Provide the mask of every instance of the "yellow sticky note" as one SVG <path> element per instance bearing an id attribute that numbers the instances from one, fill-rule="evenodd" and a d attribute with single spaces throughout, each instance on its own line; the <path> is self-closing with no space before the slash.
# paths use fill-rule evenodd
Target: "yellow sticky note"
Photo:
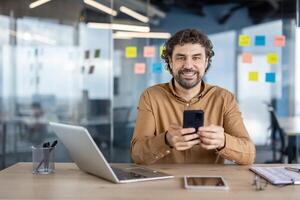
<path id="1" fill-rule="evenodd" d="M 125 48 L 125 57 L 128 58 L 136 58 L 137 56 L 137 47 L 133 46 L 129 46 Z"/>
<path id="2" fill-rule="evenodd" d="M 248 77 L 249 81 L 258 81 L 258 79 L 259 73 L 256 71 L 251 71 L 250 73 L 249 71 Z"/>
<path id="3" fill-rule="evenodd" d="M 278 62 L 278 54 L 276 53 L 268 53 L 267 56 L 267 60 L 268 64 L 277 64 Z"/>
<path id="4" fill-rule="evenodd" d="M 160 46 L 160 56 L 161 56 L 164 49 L 164 46 Z"/>
<path id="5" fill-rule="evenodd" d="M 247 35 L 239 35 L 239 46 L 250 46 L 251 42 L 251 37 Z"/>
<path id="6" fill-rule="evenodd" d="M 245 63 L 252 63 L 252 54 L 250 53 L 243 53 L 242 56 L 242 62 Z"/>
<path id="7" fill-rule="evenodd" d="M 153 46 L 145 46 L 144 49 L 144 57 L 148 58 L 155 57 L 155 47 Z"/>

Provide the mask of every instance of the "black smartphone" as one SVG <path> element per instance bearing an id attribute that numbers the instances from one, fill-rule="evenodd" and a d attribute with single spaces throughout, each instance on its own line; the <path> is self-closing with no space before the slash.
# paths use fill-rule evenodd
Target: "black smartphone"
<path id="1" fill-rule="evenodd" d="M 195 128 L 197 132 L 197 130 L 198 128 L 204 125 L 204 111 L 202 110 L 185 110 L 183 114 L 183 128 Z"/>

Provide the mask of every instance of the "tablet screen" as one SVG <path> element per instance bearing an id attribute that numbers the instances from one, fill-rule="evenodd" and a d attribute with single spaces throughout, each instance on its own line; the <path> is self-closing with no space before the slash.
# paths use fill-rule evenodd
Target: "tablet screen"
<path id="1" fill-rule="evenodd" d="M 211 186 L 224 187 L 225 185 L 222 178 L 220 177 L 187 177 L 187 185 L 190 186 Z"/>

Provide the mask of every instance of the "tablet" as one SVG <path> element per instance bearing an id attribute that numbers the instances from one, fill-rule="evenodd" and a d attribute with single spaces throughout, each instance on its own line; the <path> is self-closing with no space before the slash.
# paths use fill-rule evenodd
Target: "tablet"
<path id="1" fill-rule="evenodd" d="M 228 190 L 229 188 L 223 177 L 219 176 L 184 176 L 184 187 L 187 189 L 215 189 Z"/>

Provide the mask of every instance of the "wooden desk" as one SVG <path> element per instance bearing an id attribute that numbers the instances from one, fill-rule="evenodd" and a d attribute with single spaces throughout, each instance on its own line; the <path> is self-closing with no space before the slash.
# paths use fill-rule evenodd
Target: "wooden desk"
<path id="1" fill-rule="evenodd" d="M 13 199 L 70 199 L 74 200 L 81 199 L 87 200 L 92 199 L 98 200 L 103 199 L 107 200 L 112 199 L 125 199 L 132 200 L 136 199 L 171 200 L 180 199 L 184 200 L 197 199 L 238 199 L 270 199 L 274 200 L 291 199 L 299 199 L 300 185 L 292 185 L 284 187 L 276 187 L 272 185 L 268 185 L 266 189 L 262 191 L 256 191 L 252 185 L 254 174 L 248 170 L 249 166 L 227 165 L 152 165 L 151 168 L 160 170 L 175 175 L 174 179 L 159 180 L 126 184 L 115 184 L 85 173 L 81 171 L 73 164 L 56 164 L 56 172 L 51 175 L 35 175 L 31 173 L 32 163 L 19 163 L 0 172 L 0 199 L 4 199 L 8 200 Z M 183 184 L 182 177 L 185 175 L 222 175 L 230 187 L 230 191 L 202 190 L 189 190 L 183 189 Z"/>
<path id="2" fill-rule="evenodd" d="M 300 116 L 294 116 L 292 117 L 282 117 L 278 119 L 278 122 L 280 126 L 288 136 L 288 162 L 290 163 L 294 161 L 297 163 L 298 163 L 298 159 L 299 155 L 298 148 L 297 136 L 300 135 Z"/>

